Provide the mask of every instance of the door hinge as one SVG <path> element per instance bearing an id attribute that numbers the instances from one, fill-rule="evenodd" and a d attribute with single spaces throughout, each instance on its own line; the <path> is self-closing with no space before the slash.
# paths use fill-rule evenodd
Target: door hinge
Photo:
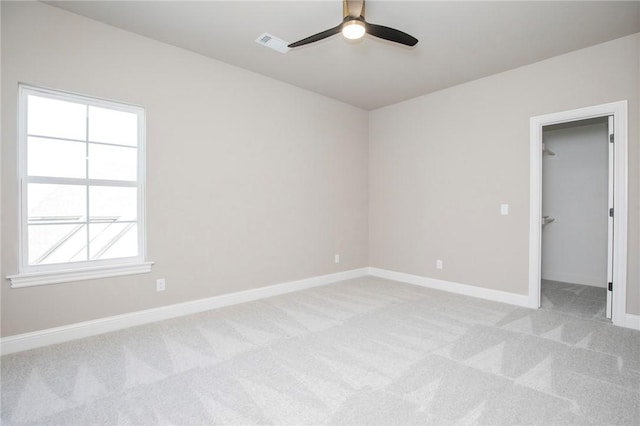
<path id="1" fill-rule="evenodd" d="M 614 208 L 610 208 L 609 211 L 609 215 L 610 217 L 614 217 Z"/>
<path id="2" fill-rule="evenodd" d="M 614 143 L 614 134 L 610 134 L 609 137 L 609 139 L 610 143 Z"/>
<path id="3" fill-rule="evenodd" d="M 614 283 L 610 282 L 608 284 L 608 291 L 612 291 L 613 289 L 613 284 Z"/>

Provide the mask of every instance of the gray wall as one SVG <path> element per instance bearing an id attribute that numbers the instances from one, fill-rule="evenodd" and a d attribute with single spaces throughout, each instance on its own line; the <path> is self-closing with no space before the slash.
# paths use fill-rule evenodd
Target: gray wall
<path id="1" fill-rule="evenodd" d="M 149 258 L 157 263 L 149 274 L 10 290 L 8 281 L 2 280 L 2 336 L 10 335 L 299 279 L 367 266 L 368 154 L 367 112 L 228 65 L 35 2 L 2 2 L 2 197 L 2 276 L 17 273 L 16 99 L 18 81 L 146 106 L 147 118 L 147 190 Z M 155 293 L 155 278 L 167 278 L 167 292 Z M 341 264 L 334 264 L 334 253 L 341 254 Z"/>
<path id="2" fill-rule="evenodd" d="M 639 179 L 640 159 L 638 123 L 640 33 L 464 84 L 370 112 L 370 266 L 526 295 L 528 288 L 529 204 L 529 119 L 534 116 L 627 99 L 629 103 L 629 213 L 627 312 L 640 315 L 639 236 Z M 510 203 L 510 215 L 501 217 L 499 210 L 500 203 Z M 436 258 L 444 260 L 444 270 L 435 269 Z"/>
<path id="3" fill-rule="evenodd" d="M 575 126 L 566 128 L 554 128 L 544 129 L 543 140 L 547 148 L 555 153 L 555 156 L 543 156 L 542 169 L 542 214 L 554 217 L 555 221 L 543 227 L 542 236 L 542 279 L 602 287 L 607 287 L 608 199 L 608 127 L 606 119 L 600 119 L 599 123 Z"/>

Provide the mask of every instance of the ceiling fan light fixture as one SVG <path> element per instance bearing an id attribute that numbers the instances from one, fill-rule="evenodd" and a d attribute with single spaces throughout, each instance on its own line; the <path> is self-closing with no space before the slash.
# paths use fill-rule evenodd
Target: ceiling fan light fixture
<path id="1" fill-rule="evenodd" d="M 286 47 L 294 48 L 316 42 L 328 38 L 341 32 L 346 39 L 354 40 L 361 39 L 366 34 L 381 39 L 407 46 L 412 47 L 418 43 L 418 39 L 408 34 L 396 29 L 367 22 L 364 15 L 365 0 L 343 0 L 343 20 L 339 25 L 290 44 Z"/>
<path id="2" fill-rule="evenodd" d="M 342 29 L 342 33 L 345 38 L 353 40 L 358 39 L 363 37 L 365 33 L 365 26 L 363 22 L 359 20 L 353 20 L 349 21 L 345 23 Z"/>

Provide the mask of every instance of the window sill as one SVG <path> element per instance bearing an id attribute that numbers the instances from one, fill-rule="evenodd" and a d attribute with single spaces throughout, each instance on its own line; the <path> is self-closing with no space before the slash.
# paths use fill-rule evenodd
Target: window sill
<path id="1" fill-rule="evenodd" d="M 71 270 L 48 271 L 17 274 L 7 277 L 11 284 L 11 288 L 18 288 L 78 281 L 127 275 L 146 273 L 150 272 L 154 262 L 145 262 L 93 267 Z"/>

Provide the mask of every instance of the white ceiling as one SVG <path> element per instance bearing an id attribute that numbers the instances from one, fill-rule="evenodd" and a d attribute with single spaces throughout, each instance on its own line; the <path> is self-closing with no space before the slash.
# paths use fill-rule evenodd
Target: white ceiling
<path id="1" fill-rule="evenodd" d="M 345 102 L 369 110 L 613 39 L 640 31 L 640 1 L 605 1 L 503 2 L 366 1 L 366 19 L 370 22 L 397 28 L 419 39 L 419 43 L 412 49 L 368 36 L 358 42 L 348 42 L 340 35 L 282 54 L 253 42 L 264 31 L 291 43 L 339 24 L 342 18 L 342 0 L 305 1 L 56 1 L 49 4 L 155 39 L 199 53 Z"/>

